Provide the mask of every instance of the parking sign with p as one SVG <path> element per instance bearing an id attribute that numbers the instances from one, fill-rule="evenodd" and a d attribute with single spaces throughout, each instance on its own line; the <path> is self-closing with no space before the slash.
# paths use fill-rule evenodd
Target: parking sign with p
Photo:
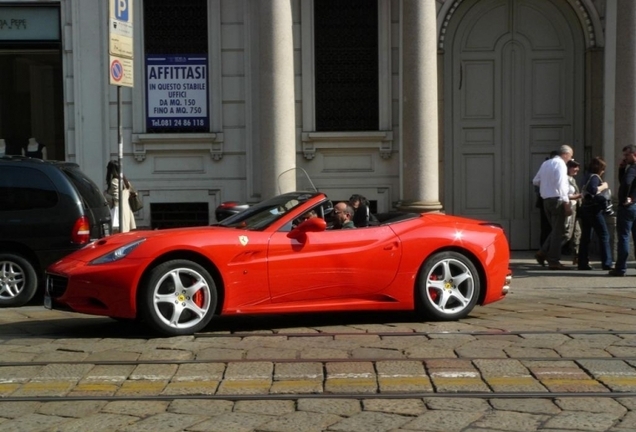
<path id="1" fill-rule="evenodd" d="M 128 0 L 115 0 L 115 18 L 118 20 L 128 22 L 129 20 L 129 15 Z"/>

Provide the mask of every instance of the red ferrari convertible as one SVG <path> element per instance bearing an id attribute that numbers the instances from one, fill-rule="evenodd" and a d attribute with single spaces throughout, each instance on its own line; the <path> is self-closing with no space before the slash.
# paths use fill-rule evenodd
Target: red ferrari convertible
<path id="1" fill-rule="evenodd" d="M 68 256 L 47 269 L 45 307 L 127 319 L 142 319 L 159 332 L 168 335 L 190 334 L 207 327 L 214 315 L 347 311 L 371 311 L 420 310 L 424 319 L 455 320 L 467 316 L 476 304 L 483 305 L 502 299 L 508 291 L 511 280 L 508 242 L 501 227 L 491 223 L 439 214 L 395 213 L 377 214 L 377 225 L 358 229 L 330 230 L 327 225 L 334 207 L 327 196 L 319 192 L 292 192 L 265 201 L 212 226 L 148 231 L 136 231 L 103 238 Z M 318 216 L 303 221 L 303 215 L 313 209 Z"/>

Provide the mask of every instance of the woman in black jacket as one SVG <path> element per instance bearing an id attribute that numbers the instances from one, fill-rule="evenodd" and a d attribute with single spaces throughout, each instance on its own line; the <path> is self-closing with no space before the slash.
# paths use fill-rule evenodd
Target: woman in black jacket
<path id="1" fill-rule="evenodd" d="M 605 220 L 606 205 L 603 200 L 599 195 L 609 190 L 609 186 L 602 178 L 606 165 L 605 161 L 599 157 L 595 157 L 590 163 L 588 176 L 582 191 L 583 198 L 581 207 L 579 211 L 581 226 L 581 239 L 579 247 L 578 264 L 578 270 L 593 270 L 589 263 L 589 245 L 591 238 L 592 229 L 598 235 L 602 268 L 609 271 L 612 267 L 612 258 L 609 240 L 609 232 Z"/>

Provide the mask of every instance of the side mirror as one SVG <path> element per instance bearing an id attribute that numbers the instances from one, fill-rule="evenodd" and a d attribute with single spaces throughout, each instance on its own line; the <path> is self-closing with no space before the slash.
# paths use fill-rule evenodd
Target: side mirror
<path id="1" fill-rule="evenodd" d="M 303 222 L 287 234 L 287 238 L 295 239 L 303 243 L 306 241 L 306 232 L 321 232 L 326 230 L 327 224 L 325 220 L 319 217 L 313 217 Z"/>

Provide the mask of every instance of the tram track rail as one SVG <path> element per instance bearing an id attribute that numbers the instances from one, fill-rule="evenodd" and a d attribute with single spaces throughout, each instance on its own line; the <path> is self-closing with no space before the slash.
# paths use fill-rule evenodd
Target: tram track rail
<path id="1" fill-rule="evenodd" d="M 295 359 L 281 358 L 222 359 L 209 359 L 173 360 L 167 359 L 155 360 L 151 359 L 145 360 L 63 360 L 16 362 L 0 362 L 0 367 L 17 367 L 59 365 L 131 365 L 135 366 L 142 365 L 177 365 L 223 363 L 259 363 L 263 362 L 276 363 L 352 363 L 365 362 L 369 363 L 386 362 L 407 362 L 448 361 L 467 360 L 471 361 L 488 360 L 513 360 L 521 362 L 543 361 L 558 362 L 603 361 L 636 361 L 636 357 L 624 357 L 618 356 L 612 357 L 490 357 L 481 357 L 423 357 L 405 358 L 381 357 L 323 358 L 299 358 Z"/>
<path id="2" fill-rule="evenodd" d="M 613 393 L 609 392 L 494 392 L 490 393 L 482 392 L 428 393 L 417 393 L 403 392 L 401 393 L 363 394 L 359 393 L 337 394 L 326 393 L 314 394 L 281 394 L 235 395 L 154 395 L 132 396 L 42 396 L 10 397 L 0 398 L 0 402 L 55 402 L 94 401 L 162 401 L 187 400 L 216 400 L 235 401 L 258 400 L 287 400 L 310 399 L 423 399 L 439 398 L 460 399 L 547 399 L 551 400 L 565 398 L 598 398 L 611 399 L 632 398 L 636 397 L 636 392 Z"/>

